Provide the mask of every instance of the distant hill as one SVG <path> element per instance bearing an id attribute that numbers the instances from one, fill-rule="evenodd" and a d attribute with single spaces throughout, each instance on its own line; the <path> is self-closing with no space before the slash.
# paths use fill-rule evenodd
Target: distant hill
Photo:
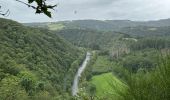
<path id="1" fill-rule="evenodd" d="M 58 34 L 75 45 L 80 46 L 96 49 L 111 48 L 116 42 L 114 41 L 120 40 L 118 39 L 133 37 L 137 38 L 139 37 L 158 36 L 166 36 L 164 37 L 170 36 L 170 19 L 164 19 L 164 20 L 139 22 L 140 21 L 120 20 L 107 20 L 103 21 L 97 20 L 84 20 L 66 21 L 42 23 L 31 23 L 25 24 L 25 25 L 37 27 L 42 27 L 51 30 L 55 33 Z"/>
<path id="2" fill-rule="evenodd" d="M 132 36 L 138 36 L 136 37 L 140 36 L 144 37 L 145 36 L 170 36 L 170 26 L 158 27 L 143 26 L 138 26 L 134 27 L 126 27 L 121 29 L 120 32 L 122 32 L 128 34 Z"/>
<path id="3" fill-rule="evenodd" d="M 169 35 L 170 29 L 170 19 L 162 19 L 164 20 L 150 21 L 139 21 L 121 20 L 103 20 L 105 21 L 97 20 L 82 20 L 64 21 L 57 22 L 37 23 L 25 23 L 24 25 L 37 27 L 41 27 L 49 29 L 55 31 L 55 30 L 59 30 L 64 28 L 64 29 L 68 28 L 69 29 L 76 29 L 74 28 L 81 29 L 85 29 L 101 31 L 115 31 L 132 35 L 142 36 L 147 35 Z"/>
<path id="4" fill-rule="evenodd" d="M 37 29 L 23 26 L 22 24 L 9 20 L 0 18 L 0 57 L 0 98 L 3 100 L 7 100 L 4 98 L 10 98 L 14 100 L 28 100 L 25 98 L 32 98 L 32 99 L 36 98 L 37 100 L 42 98 L 46 98 L 50 100 L 54 97 L 59 98 L 59 100 L 63 99 L 59 97 L 64 97 L 64 93 L 70 93 L 71 86 L 74 75 L 80 63 L 83 58 L 83 53 L 79 49 L 60 37 L 56 34 L 54 34 L 47 30 L 43 29 Z"/>
<path id="5" fill-rule="evenodd" d="M 119 31 L 123 28 L 128 27 L 146 26 L 151 27 L 161 27 L 170 26 L 170 19 L 163 19 L 165 20 L 151 21 L 145 21 L 145 22 L 125 20 L 106 20 L 102 21 L 98 20 L 80 20 L 70 21 L 60 22 L 58 23 L 63 23 L 65 26 L 70 28 L 75 27 L 73 28 L 77 27 L 82 28 L 92 29 L 106 31 Z"/>
<path id="6" fill-rule="evenodd" d="M 98 50 L 99 49 L 103 49 L 112 47 L 112 44 L 113 46 L 115 40 L 119 40 L 119 39 L 124 37 L 128 37 L 128 35 L 126 34 L 121 33 L 117 32 L 110 31 L 108 32 L 103 32 L 94 30 L 86 29 L 76 29 L 78 28 L 70 29 L 65 28 L 57 31 L 54 31 L 54 33 L 58 34 L 64 38 L 69 41 L 73 44 L 79 46 L 81 46 L 94 49 Z"/>
<path id="7" fill-rule="evenodd" d="M 31 26 L 37 26 L 41 27 L 50 25 L 51 24 L 62 24 L 67 27 L 72 28 L 86 28 L 100 30 L 117 30 L 121 28 L 128 27 L 144 26 L 155 27 L 161 27 L 170 26 L 170 19 L 161 19 L 163 20 L 147 21 L 138 21 L 122 20 L 81 20 L 65 21 L 54 22 L 38 23 L 24 23 L 24 25 Z"/>

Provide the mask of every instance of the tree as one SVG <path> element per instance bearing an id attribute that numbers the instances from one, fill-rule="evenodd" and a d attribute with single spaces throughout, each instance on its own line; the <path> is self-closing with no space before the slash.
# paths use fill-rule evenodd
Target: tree
<path id="1" fill-rule="evenodd" d="M 0 88 L 0 96 L 1 100 L 28 100 L 28 96 L 25 90 L 20 87 L 19 82 L 19 78 L 18 78 L 15 76 L 9 76 L 1 80 L 0 85 L 1 83 Z"/>
<path id="2" fill-rule="evenodd" d="M 35 13 L 39 14 L 43 13 L 49 17 L 51 18 L 52 17 L 51 13 L 52 12 L 48 10 L 54 10 L 55 7 L 57 7 L 57 5 L 49 5 L 47 4 L 47 0 L 28 0 L 28 2 L 27 3 L 20 0 L 14 0 L 16 1 L 26 5 L 27 6 L 32 8 L 35 9 L 36 12 Z M 8 16 L 10 12 L 8 9 L 6 12 L 4 12 L 0 11 L 0 15 L 4 16 Z M 31 4 L 35 3 L 37 5 L 34 6 Z M 1 10 L 1 5 L 0 8 Z"/>
<path id="3" fill-rule="evenodd" d="M 36 83 L 36 79 L 34 75 L 30 72 L 24 71 L 26 72 L 21 72 L 19 75 L 20 79 L 21 79 L 20 83 L 21 85 L 25 90 L 25 91 L 29 93 L 29 95 L 32 95 L 33 90 L 34 91 Z"/>

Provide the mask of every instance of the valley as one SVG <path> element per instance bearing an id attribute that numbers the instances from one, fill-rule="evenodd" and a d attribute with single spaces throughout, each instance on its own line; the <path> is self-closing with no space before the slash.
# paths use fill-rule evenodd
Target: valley
<path id="1" fill-rule="evenodd" d="M 169 63 L 166 65 L 161 65 L 162 59 L 162 49 L 167 57 L 169 53 L 170 41 L 170 37 L 168 27 L 168 25 L 162 26 L 149 24 L 142 24 L 131 26 L 121 26 L 123 29 L 114 31 L 109 30 L 105 30 L 105 28 L 96 29 L 89 25 L 96 25 L 94 26 L 101 25 L 102 22 L 104 27 L 107 22 L 95 21 L 94 20 L 95 24 L 91 21 L 75 21 L 65 23 L 63 29 L 51 30 L 55 33 L 58 34 L 76 46 L 84 47 L 89 49 L 95 51 L 80 80 L 79 87 L 80 90 L 78 94 L 77 99 L 99 100 L 130 100 L 134 99 L 139 100 L 150 100 L 154 98 L 164 98 L 170 98 L 165 93 L 163 97 L 161 93 L 159 95 L 159 90 L 164 89 L 158 85 L 162 83 L 160 78 L 155 78 L 156 76 L 160 76 L 164 77 L 169 76 Z M 157 96 L 153 97 L 152 91 L 157 91 Z M 164 72 L 160 72 L 160 68 L 165 71 L 165 70 L 168 72 L 163 76 Z M 74 26 L 76 23 L 76 27 L 66 26 L 70 24 Z M 169 58 L 163 58 L 167 63 Z M 165 86 L 169 87 L 168 82 L 170 81 L 166 80 L 167 84 Z M 154 89 L 151 87 L 157 88 L 158 91 Z M 54 25 L 58 23 L 56 23 L 50 23 Z M 90 26 L 91 28 L 87 27 L 85 26 Z M 167 92 L 170 90 L 164 90 Z M 149 90 L 148 87 L 152 88 Z M 156 23 L 155 21 L 151 23 Z M 168 69 L 163 69 L 167 67 Z M 158 80 L 158 83 L 155 81 Z M 59 22 L 60 24 L 63 22 Z M 163 73 L 161 74 L 157 74 L 159 73 Z M 99 22 L 100 24 L 96 23 Z M 119 23 L 119 21 L 116 22 Z"/>
<path id="2" fill-rule="evenodd" d="M 0 97 L 3 100 L 75 100 L 162 100 L 168 100 L 170 97 L 170 82 L 169 78 L 170 72 L 170 60 L 169 56 L 170 52 L 170 23 L 169 19 L 161 20 L 157 21 L 139 22 L 124 20 L 107 20 L 103 21 L 97 20 L 87 20 L 65 21 L 57 22 L 35 23 L 19 23 L 11 20 L 0 18 L 0 71 Z"/>

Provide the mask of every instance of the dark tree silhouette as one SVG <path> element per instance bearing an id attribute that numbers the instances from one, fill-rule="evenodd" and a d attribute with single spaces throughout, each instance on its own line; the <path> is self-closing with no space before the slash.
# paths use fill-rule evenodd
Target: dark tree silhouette
<path id="1" fill-rule="evenodd" d="M 28 2 L 24 2 L 21 0 L 14 0 L 21 3 L 25 5 L 34 9 L 35 9 L 35 13 L 39 14 L 43 13 L 49 17 L 51 18 L 52 17 L 51 12 L 51 11 L 48 10 L 54 10 L 55 7 L 57 7 L 57 3 L 56 5 L 49 5 L 47 4 L 47 0 L 28 0 Z M 5 16 L 9 15 L 10 11 L 8 10 L 5 12 L 0 11 L 0 15 Z M 33 3 L 37 4 L 34 6 L 31 4 Z M 1 5 L 0 8 L 1 10 Z"/>

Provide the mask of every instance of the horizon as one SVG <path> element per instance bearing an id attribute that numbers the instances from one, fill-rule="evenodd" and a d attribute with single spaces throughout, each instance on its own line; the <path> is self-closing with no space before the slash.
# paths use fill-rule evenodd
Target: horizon
<path id="1" fill-rule="evenodd" d="M 81 0 L 83 1 L 75 0 L 66 1 L 62 0 L 48 0 L 49 4 L 58 4 L 58 7 L 56 7 L 55 11 L 52 11 L 53 18 L 49 18 L 46 16 L 42 14 L 35 14 L 34 10 L 22 4 L 17 2 L 14 0 L 13 1 L 9 0 L 4 1 L 0 0 L 0 5 L 3 7 L 0 9 L 4 11 L 8 9 L 11 11 L 10 15 L 6 18 L 14 20 L 21 23 L 43 22 L 56 22 L 61 21 L 82 20 L 86 20 L 90 19 L 95 20 L 121 20 L 142 21 L 153 21 L 157 20 L 170 18 L 170 1 L 168 0 L 140 0 L 106 0 L 108 1 L 102 0 L 92 0 L 94 1 L 86 0 Z M 4 19 L 5 17 L 0 16 Z M 27 0 L 23 0 L 21 1 L 25 1 Z"/>
<path id="2" fill-rule="evenodd" d="M 69 21 L 67 22 L 76 21 L 86 21 L 90 20 L 95 21 L 104 21 L 102 22 L 107 21 L 126 21 L 139 22 L 154 22 L 163 20 L 167 20 L 170 19 L 170 18 L 161 19 L 149 20 L 136 20 L 122 19 L 107 19 L 103 20 L 97 19 L 83 19 L 71 20 L 67 20 L 53 21 L 46 21 L 42 22 L 44 21 L 40 22 L 42 21 L 38 22 L 40 21 L 30 22 L 20 22 L 16 20 L 4 17 L 0 17 L 1 18 L 14 21 L 21 23 L 24 23 L 22 24 L 27 23 L 53 23 L 60 22 Z"/>

